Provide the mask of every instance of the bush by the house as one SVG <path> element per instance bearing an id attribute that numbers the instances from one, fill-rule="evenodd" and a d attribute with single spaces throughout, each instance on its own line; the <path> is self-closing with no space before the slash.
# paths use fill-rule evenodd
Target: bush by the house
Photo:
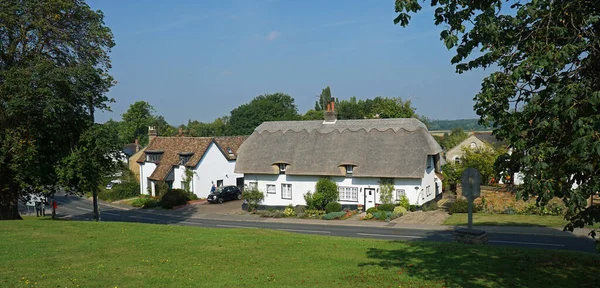
<path id="1" fill-rule="evenodd" d="M 408 211 L 409 210 L 411 212 L 415 212 L 417 209 L 416 205 L 409 205 Z"/>
<path id="2" fill-rule="evenodd" d="M 162 195 L 161 200 L 160 202 L 162 207 L 166 209 L 170 209 L 176 206 L 185 205 L 189 199 L 189 193 L 182 189 L 170 189 L 172 190 L 168 191 Z"/>
<path id="3" fill-rule="evenodd" d="M 264 194 L 260 191 L 257 189 L 250 189 L 252 190 L 247 190 L 243 192 L 242 196 L 248 203 L 247 211 L 254 211 L 258 206 L 264 199 Z"/>
<path id="4" fill-rule="evenodd" d="M 465 199 L 458 199 L 453 203 L 451 204 L 449 208 L 449 212 L 450 214 L 457 213 L 468 213 L 468 201 Z M 477 206 L 473 204 L 473 213 L 475 213 L 479 210 Z"/>
<path id="5" fill-rule="evenodd" d="M 286 217 L 284 211 L 276 210 L 259 210 L 254 212 L 260 216 L 260 217 L 277 218 L 282 218 Z"/>
<path id="6" fill-rule="evenodd" d="M 325 209 L 326 213 L 337 212 L 338 212 L 342 211 L 342 207 L 340 203 L 336 202 L 329 202 L 325 207 Z"/>
<path id="7" fill-rule="evenodd" d="M 314 210 L 322 210 L 324 207 L 324 200 L 323 194 L 315 192 L 316 193 L 307 192 L 304 196 L 305 201 L 307 205 L 307 209 Z"/>
<path id="8" fill-rule="evenodd" d="M 364 220 L 369 220 L 373 219 L 373 215 L 370 213 L 366 213 L 366 215 L 361 219 Z"/>
<path id="9" fill-rule="evenodd" d="M 296 205 L 294 209 L 297 215 L 302 214 L 300 213 L 305 213 L 306 207 L 307 206 L 300 205 Z"/>
<path id="10" fill-rule="evenodd" d="M 315 188 L 315 194 L 320 194 L 323 196 L 321 205 L 322 203 L 321 209 L 326 205 L 331 202 L 336 202 L 339 196 L 338 187 L 336 183 L 330 178 L 326 177 L 321 177 L 317 182 Z"/>
<path id="11" fill-rule="evenodd" d="M 378 211 L 373 213 L 373 218 L 374 218 L 378 220 L 385 220 L 389 219 L 392 215 L 392 212 L 386 211 Z"/>
<path id="12" fill-rule="evenodd" d="M 347 212 L 341 211 L 337 212 L 331 212 L 324 215 L 323 215 L 322 219 L 325 220 L 329 220 L 340 219 L 347 214 L 345 213 Z"/>
<path id="13" fill-rule="evenodd" d="M 396 205 L 390 204 L 382 204 L 377 207 L 377 210 L 382 211 L 387 211 L 392 212 L 394 210 L 395 206 Z"/>
<path id="14" fill-rule="evenodd" d="M 380 187 L 379 196 L 381 203 L 385 204 L 389 204 L 393 203 L 394 179 L 381 179 L 379 182 Z"/>
<path id="15" fill-rule="evenodd" d="M 368 211 L 365 212 L 372 214 L 373 214 L 373 213 L 378 211 L 377 207 L 372 207 L 366 210 Z"/>
<path id="16" fill-rule="evenodd" d="M 141 198 L 136 199 L 130 204 L 134 207 L 143 208 L 151 208 L 158 207 L 159 205 L 159 200 L 152 198 L 141 197 Z"/>
<path id="17" fill-rule="evenodd" d="M 321 216 L 325 214 L 325 211 L 321 210 L 307 209 L 302 213 L 298 213 L 298 218 L 313 219 L 321 219 Z"/>
<path id="18" fill-rule="evenodd" d="M 197 195 L 196 194 L 192 192 L 188 192 L 188 194 L 187 192 L 189 200 L 197 200 L 199 199 Z"/>
<path id="19" fill-rule="evenodd" d="M 289 206 L 285 208 L 284 213 L 286 217 L 293 217 L 297 215 L 297 214 L 293 206 L 291 205 L 289 205 Z"/>
<path id="20" fill-rule="evenodd" d="M 403 207 L 407 210 L 409 210 L 410 204 L 409 200 L 404 194 L 398 202 L 398 205 Z"/>
<path id="21" fill-rule="evenodd" d="M 403 216 L 407 214 L 408 213 L 407 209 L 401 206 L 396 206 L 393 211 L 393 214 L 396 215 Z"/>
<path id="22" fill-rule="evenodd" d="M 424 204 L 421 208 L 421 210 L 426 212 L 429 211 L 433 211 L 438 209 L 438 206 L 436 201 L 431 201 L 431 202 Z"/>

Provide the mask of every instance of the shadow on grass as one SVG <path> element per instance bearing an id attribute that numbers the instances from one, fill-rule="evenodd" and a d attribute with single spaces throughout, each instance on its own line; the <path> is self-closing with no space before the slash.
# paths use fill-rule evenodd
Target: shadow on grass
<path id="1" fill-rule="evenodd" d="M 563 252 L 538 249 L 520 249 L 505 247 L 475 246 L 471 245 L 425 242 L 412 242 L 397 249 L 385 249 L 371 248 L 366 252 L 369 262 L 359 264 L 359 267 L 375 266 L 420 279 L 437 282 L 446 287 L 597 287 L 600 268 L 597 264 L 600 259 L 599 255 L 590 255 L 577 252 Z"/>

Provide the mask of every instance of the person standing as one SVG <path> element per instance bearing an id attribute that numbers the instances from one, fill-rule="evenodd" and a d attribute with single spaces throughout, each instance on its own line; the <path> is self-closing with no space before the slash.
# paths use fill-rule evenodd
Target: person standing
<path id="1" fill-rule="evenodd" d="M 216 187 L 214 183 L 215 182 L 212 182 L 212 186 L 210 192 L 210 193 L 214 193 L 216 189 Z"/>

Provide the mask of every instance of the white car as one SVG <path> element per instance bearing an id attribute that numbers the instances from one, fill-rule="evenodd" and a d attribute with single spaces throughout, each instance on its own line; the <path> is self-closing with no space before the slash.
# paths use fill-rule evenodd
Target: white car
<path id="1" fill-rule="evenodd" d="M 112 180 L 107 184 L 106 189 L 108 190 L 112 189 L 113 186 L 117 184 L 121 184 L 122 182 L 122 180 L 118 179 L 114 180 Z"/>

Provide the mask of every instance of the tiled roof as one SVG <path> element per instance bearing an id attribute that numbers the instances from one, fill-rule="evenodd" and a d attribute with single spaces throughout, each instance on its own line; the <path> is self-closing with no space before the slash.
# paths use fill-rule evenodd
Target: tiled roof
<path id="1" fill-rule="evenodd" d="M 497 140 L 495 136 L 490 133 L 474 133 L 473 136 L 474 136 L 483 142 L 493 147 L 495 147 L 501 145 L 502 143 L 501 141 Z"/>
<path id="2" fill-rule="evenodd" d="M 237 157 L 237 152 L 239 148 L 242 144 L 249 136 L 230 136 L 228 137 L 214 137 L 214 141 L 217 145 L 217 146 L 227 159 L 231 160 L 235 160 Z"/>
<path id="3" fill-rule="evenodd" d="M 211 137 L 156 137 L 150 142 L 146 150 L 137 160 L 138 163 L 144 163 L 146 160 L 146 154 L 150 151 L 163 151 L 161 159 L 157 162 L 157 166 L 153 173 L 148 178 L 152 180 L 160 181 L 165 179 L 173 167 L 179 165 L 180 157 L 179 153 L 194 153 L 184 166 L 189 167 L 195 167 L 203 156 L 213 140 L 224 154 L 227 159 L 235 159 L 237 155 L 237 150 L 246 137 L 241 136 L 234 136 L 232 137 L 219 137 L 215 138 Z M 227 151 L 227 147 L 230 147 L 234 155 L 230 157 Z M 228 145 L 225 147 L 220 147 L 223 145 Z"/>

